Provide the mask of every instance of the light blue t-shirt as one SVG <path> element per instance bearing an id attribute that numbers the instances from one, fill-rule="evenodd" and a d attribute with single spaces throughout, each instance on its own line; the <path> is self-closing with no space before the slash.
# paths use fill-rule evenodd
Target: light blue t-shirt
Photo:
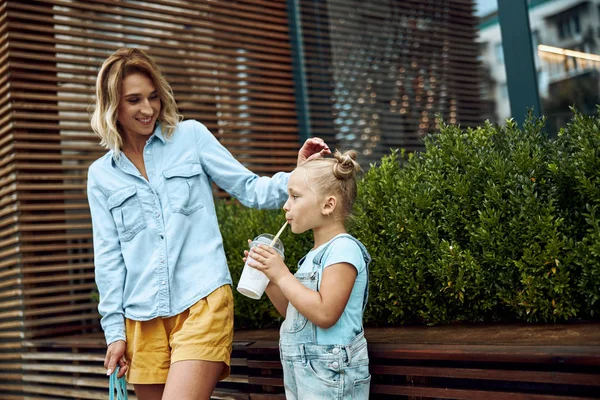
<path id="1" fill-rule="evenodd" d="M 367 277 L 367 270 L 363 254 L 358 244 L 351 239 L 342 237 L 334 241 L 327 249 L 322 257 L 321 268 L 319 272 L 319 291 L 322 278 L 323 270 L 329 266 L 344 262 L 353 265 L 357 271 L 357 276 L 348 302 L 342 314 L 337 322 L 331 327 L 327 329 L 316 327 L 316 333 L 317 343 L 321 345 L 332 344 L 347 344 L 359 333 L 363 330 L 362 320 L 363 314 L 363 304 L 365 291 L 368 280 Z M 313 266 L 313 259 L 320 251 L 324 247 L 332 240 L 310 251 L 304 258 L 299 266 L 298 273 L 311 273 Z"/>

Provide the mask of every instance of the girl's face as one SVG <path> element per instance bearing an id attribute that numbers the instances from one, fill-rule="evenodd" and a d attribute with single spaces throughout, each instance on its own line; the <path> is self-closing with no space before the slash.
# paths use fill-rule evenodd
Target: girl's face
<path id="1" fill-rule="evenodd" d="M 283 207 L 286 213 L 286 217 L 293 233 L 299 234 L 309 230 L 317 228 L 325 221 L 321 211 L 321 203 L 318 195 L 308 186 L 306 174 L 306 170 L 302 168 L 297 168 L 291 175 L 288 182 L 288 199 Z"/>
<path id="2" fill-rule="evenodd" d="M 133 73 L 124 78 L 122 82 L 121 98 L 118 107 L 118 115 L 117 119 L 120 125 L 124 135 L 134 138 L 137 135 L 148 136 L 153 133 L 155 124 L 160 112 L 161 106 L 161 102 L 156 89 L 151 79 L 143 73 Z"/>

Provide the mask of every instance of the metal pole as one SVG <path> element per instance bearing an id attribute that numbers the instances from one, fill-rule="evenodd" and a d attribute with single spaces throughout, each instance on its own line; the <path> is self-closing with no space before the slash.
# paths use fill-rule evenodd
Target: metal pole
<path id="1" fill-rule="evenodd" d="M 532 49 L 531 35 L 528 12 L 528 0 L 498 0 L 498 13 L 501 32 L 504 56 L 507 80 L 507 84 L 512 116 L 518 123 L 523 123 L 529 109 L 533 109 L 533 115 L 539 117 L 541 113 L 534 53 L 536 49 Z"/>
<path id="2" fill-rule="evenodd" d="M 310 113 L 304 61 L 304 54 L 300 7 L 298 1 L 300 0 L 287 0 L 288 15 L 292 56 L 292 63 L 295 93 L 295 98 L 298 120 L 299 136 L 301 143 L 311 136 Z"/>

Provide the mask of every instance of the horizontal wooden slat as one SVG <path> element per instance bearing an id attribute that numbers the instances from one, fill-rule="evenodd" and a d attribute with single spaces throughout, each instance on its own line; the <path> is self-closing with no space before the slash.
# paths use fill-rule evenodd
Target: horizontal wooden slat
<path id="1" fill-rule="evenodd" d="M 14 93 L 15 99 L 45 101 L 63 101 L 67 102 L 70 101 L 74 102 L 79 101 L 92 102 L 92 95 L 77 97 L 64 95 L 62 91 L 61 94 L 57 95 L 39 94 L 21 91 L 15 91 Z M 251 100 L 220 99 L 218 103 L 222 106 L 224 105 L 241 106 L 281 109 L 290 109 L 294 105 L 292 101 L 284 102 L 275 102 Z M 193 96 L 180 95 L 176 98 L 181 102 L 187 101 L 194 102 L 201 101 Z M 39 125 L 34 127 L 34 129 L 44 129 Z M 223 113 L 228 111 L 224 108 Z M 24 86 L 24 84 L 20 84 L 18 86 Z M 239 110 L 236 112 L 244 112 Z"/>
<path id="2" fill-rule="evenodd" d="M 489 400 L 523 400 L 527 399 L 532 400 L 580 400 L 589 399 L 589 397 L 561 396 L 556 395 L 527 393 L 527 394 L 503 391 L 494 391 L 474 390 L 445 388 L 405 386 L 397 385 L 393 386 L 387 385 L 371 385 L 371 393 L 374 394 L 410 396 L 418 396 L 430 398 L 455 399 L 476 400 L 484 399 Z"/>
<path id="3" fill-rule="evenodd" d="M 253 400 L 285 400 L 286 398 L 284 394 L 266 394 L 260 393 L 262 394 L 256 394 L 254 393 L 250 395 L 250 399 Z"/>
<path id="4" fill-rule="evenodd" d="M 250 384 L 255 385 L 260 385 L 278 387 L 283 387 L 283 378 L 279 377 L 271 377 L 253 376 L 249 376 L 248 381 Z"/>
<path id="5" fill-rule="evenodd" d="M 65 1 L 57 1 L 39 0 L 50 4 L 62 5 L 69 8 L 90 11 L 103 11 L 99 13 L 87 13 L 83 15 L 74 15 L 82 19 L 101 22 L 106 22 L 110 23 L 102 26 L 105 30 L 111 30 L 120 31 L 119 26 L 126 25 L 155 30 L 154 22 L 174 24 L 168 30 L 172 32 L 185 35 L 191 33 L 181 28 L 178 31 L 177 26 L 185 25 L 200 29 L 209 29 L 214 38 L 227 40 L 238 39 L 241 43 L 252 42 L 252 38 L 246 38 L 246 35 L 252 37 L 261 37 L 280 40 L 286 40 L 285 28 L 272 24 L 279 32 L 262 29 L 253 29 L 242 26 L 246 22 L 221 24 L 219 20 L 206 13 L 201 19 L 191 15 L 184 10 L 177 12 L 168 11 L 165 9 L 153 10 L 141 5 L 142 10 L 153 11 L 149 14 L 144 14 L 142 19 L 138 12 L 121 9 L 108 9 L 104 7 L 99 8 L 95 6 L 81 2 L 72 3 Z M 69 13 L 58 9 L 39 7 L 30 7 L 26 10 L 38 14 L 48 13 L 50 9 L 53 15 L 65 16 L 68 18 L 59 21 L 63 24 L 68 24 Z M 9 9 L 23 9 L 23 4 L 19 2 L 8 3 Z M 132 2 L 127 4 L 128 8 L 139 8 Z M 114 18 L 115 15 L 131 18 L 128 19 Z M 239 36 L 224 35 L 223 32 L 229 32 Z M 150 31 L 143 31 L 148 35 L 154 35 Z M 249 27 L 258 26 L 250 23 Z M 117 3 L 122 7 L 125 3 Z M 113 15 L 113 17 L 106 17 L 106 15 Z M 108 4 L 114 5 L 113 1 Z M 22 18 L 27 19 L 25 14 Z M 14 15 L 14 11 L 9 14 Z"/>
<path id="6" fill-rule="evenodd" d="M 34 371 L 57 372 L 66 372 L 75 373 L 105 375 L 106 371 L 100 362 L 95 366 L 73 365 L 39 363 L 34 364 L 22 364 L 22 371 Z M 103 383 L 105 384 L 105 379 L 103 379 Z M 100 388 L 105 385 L 99 385 Z"/>
<path id="7" fill-rule="evenodd" d="M 91 296 L 89 292 L 78 294 L 71 293 L 64 295 L 58 295 L 54 294 L 48 297 L 28 298 L 24 299 L 23 303 L 26 307 L 41 306 L 49 306 L 54 307 L 58 304 L 65 302 L 84 301 L 89 301 Z"/>
<path id="8" fill-rule="evenodd" d="M 89 117 L 83 114 L 73 115 L 57 115 L 51 116 L 35 113 L 26 113 L 14 112 L 14 119 L 32 120 L 53 121 L 59 121 L 64 124 L 69 123 L 84 123 L 86 127 L 89 122 Z M 232 115 L 227 118 L 228 122 L 254 123 L 279 125 L 283 124 L 292 125 L 296 122 L 294 118 L 244 117 L 239 117 Z M 66 141 L 75 141 L 98 142 L 98 137 L 90 135 L 62 135 L 59 139 Z M 214 119 L 214 115 L 206 114 L 199 114 L 200 120 L 209 119 Z M 265 98 L 276 99 L 275 96 L 265 95 Z M 56 140 L 58 139 L 47 138 L 47 140 Z M 289 96 L 285 100 L 289 101 Z M 18 135 L 15 139 L 19 139 Z"/>
<path id="9" fill-rule="evenodd" d="M 493 369 L 480 369 L 429 367 L 374 365 L 369 369 L 372 374 L 403 376 L 444 377 L 444 378 L 465 379 L 496 380 L 519 382 L 535 382 L 540 383 L 563 384 L 597 386 L 600 381 L 600 374 L 572 373 L 564 373 L 553 371 L 521 371 Z"/>
<path id="10" fill-rule="evenodd" d="M 373 358 L 396 359 L 409 359 L 413 360 L 430 359 L 434 357 L 439 360 L 456 361 L 491 362 L 529 363 L 546 364 L 553 364 L 600 365 L 600 351 L 592 352 L 584 347 L 569 347 L 553 346 L 551 350 L 542 350 L 537 346 L 508 346 L 472 345 L 468 346 L 456 345 L 431 345 L 425 352 L 421 345 L 407 345 L 400 348 L 396 345 L 381 345 L 373 346 L 371 353 Z"/>
<path id="11" fill-rule="evenodd" d="M 52 396 L 58 396 L 70 398 L 81 399 L 104 400 L 106 399 L 106 395 L 105 391 L 96 391 L 81 389 L 71 389 L 75 386 L 66 387 L 43 385 L 38 385 L 30 383 L 22 386 L 22 391 L 27 394 L 31 393 Z"/>

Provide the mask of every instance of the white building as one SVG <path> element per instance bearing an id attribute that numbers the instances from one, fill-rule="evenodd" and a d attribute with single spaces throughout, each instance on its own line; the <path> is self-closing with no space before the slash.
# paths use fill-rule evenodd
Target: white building
<path id="1" fill-rule="evenodd" d="M 532 36 L 531 39 L 534 50 L 540 96 L 541 99 L 549 98 L 552 86 L 563 81 L 593 71 L 600 71 L 600 0 L 529 0 L 529 17 Z M 482 67 L 486 68 L 494 83 L 483 89 L 493 91 L 483 95 L 495 99 L 496 123 L 511 117 L 510 103 L 509 101 L 501 34 L 497 11 L 482 17 L 479 29 L 479 40 L 481 51 Z"/>

